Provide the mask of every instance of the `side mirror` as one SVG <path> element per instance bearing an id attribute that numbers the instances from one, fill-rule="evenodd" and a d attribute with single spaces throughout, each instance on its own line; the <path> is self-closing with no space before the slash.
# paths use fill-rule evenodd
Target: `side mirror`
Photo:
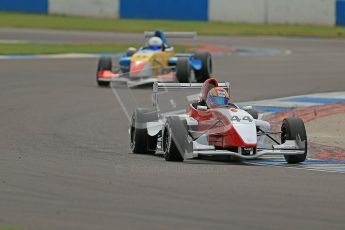
<path id="1" fill-rule="evenodd" d="M 243 106 L 242 109 L 246 111 L 249 110 L 253 109 L 253 107 L 251 106 Z"/>
<path id="2" fill-rule="evenodd" d="M 137 51 L 137 49 L 133 47 L 129 47 L 126 53 L 128 57 L 130 57 L 134 55 Z"/>
<path id="3" fill-rule="evenodd" d="M 207 111 L 207 106 L 198 105 L 197 108 L 199 110 L 203 111 Z"/>
<path id="4" fill-rule="evenodd" d="M 166 47 L 164 51 L 169 52 L 173 52 L 174 50 L 174 48 L 172 47 L 168 47 L 167 49 Z"/>

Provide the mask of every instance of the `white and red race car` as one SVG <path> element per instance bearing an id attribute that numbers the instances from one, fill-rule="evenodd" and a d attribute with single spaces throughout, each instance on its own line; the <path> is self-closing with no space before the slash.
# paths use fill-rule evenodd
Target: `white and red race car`
<path id="1" fill-rule="evenodd" d="M 229 104 L 221 108 L 211 109 L 204 105 L 201 100 L 192 102 L 188 104 L 184 112 L 175 112 L 163 113 L 158 103 L 158 98 L 161 93 L 171 90 L 175 92 L 193 89 L 202 89 L 204 95 L 208 90 L 202 83 L 161 83 L 155 82 L 153 88 L 153 108 L 137 108 L 132 117 L 129 133 L 130 133 L 130 144 L 133 153 L 162 153 L 167 161 L 181 161 L 202 156 L 229 156 L 233 159 L 254 159 L 264 155 L 283 155 L 288 163 L 299 163 L 305 161 L 307 154 L 307 136 L 304 123 L 299 117 L 291 117 L 284 119 L 279 132 L 270 132 L 270 124 L 266 121 L 258 119 L 258 112 L 250 107 L 247 107 L 242 109 L 233 104 Z M 218 87 L 222 87 L 230 92 L 230 84 L 226 82 L 224 83 L 217 83 Z M 281 138 L 274 138 L 273 135 L 279 135 Z M 268 140 L 272 143 L 267 145 Z"/>

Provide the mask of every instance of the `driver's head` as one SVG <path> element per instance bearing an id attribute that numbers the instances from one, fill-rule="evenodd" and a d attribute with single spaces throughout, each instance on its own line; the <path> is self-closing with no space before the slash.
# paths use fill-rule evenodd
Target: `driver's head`
<path id="1" fill-rule="evenodd" d="M 211 89 L 218 86 L 218 81 L 214 78 L 210 78 L 206 80 L 203 84 L 201 91 L 201 101 L 205 102 L 206 100 L 206 98 L 208 94 Z"/>
<path id="2" fill-rule="evenodd" d="M 220 87 L 215 87 L 210 90 L 207 96 L 206 101 L 207 106 L 212 109 L 217 108 L 223 107 L 227 105 L 230 99 L 230 97 L 228 93 L 224 88 Z"/>
<path id="3" fill-rule="evenodd" d="M 149 48 L 153 50 L 158 50 L 162 49 L 162 45 L 163 43 L 161 38 L 157 37 L 153 37 L 149 39 L 148 44 Z"/>
<path id="4" fill-rule="evenodd" d="M 157 37 L 161 38 L 162 36 L 162 32 L 158 30 L 154 31 L 154 36 Z"/>

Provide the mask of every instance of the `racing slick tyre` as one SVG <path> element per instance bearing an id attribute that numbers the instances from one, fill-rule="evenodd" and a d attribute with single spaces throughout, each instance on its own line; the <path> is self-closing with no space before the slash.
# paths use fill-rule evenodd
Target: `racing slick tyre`
<path id="1" fill-rule="evenodd" d="M 254 119 L 258 119 L 259 114 L 257 110 L 253 109 L 247 109 L 249 110 L 244 110 L 251 115 Z"/>
<path id="2" fill-rule="evenodd" d="M 193 147 L 193 141 L 189 142 L 188 137 L 189 136 L 187 128 L 187 124 L 185 120 L 181 120 L 178 116 L 171 116 L 173 117 L 168 117 L 164 128 L 162 144 L 164 153 L 165 161 L 172 161 L 181 162 L 184 160 L 184 156 L 185 152 L 191 152 Z"/>
<path id="3" fill-rule="evenodd" d="M 201 60 L 202 64 L 202 66 L 200 70 L 196 70 L 194 71 L 197 82 L 202 83 L 210 77 L 212 73 L 212 57 L 210 53 L 208 52 L 203 52 L 199 53 L 195 53 L 193 58 Z"/>
<path id="4" fill-rule="evenodd" d="M 302 119 L 297 117 L 292 117 L 284 119 L 281 128 L 281 142 L 283 143 L 287 140 L 296 140 L 305 141 L 305 150 L 304 154 L 294 155 L 284 155 L 285 160 L 290 164 L 294 164 L 299 163 L 305 161 L 307 154 L 307 138 L 306 131 L 304 123 Z"/>
<path id="5" fill-rule="evenodd" d="M 188 83 L 190 82 L 191 74 L 191 67 L 188 59 L 186 58 L 180 58 L 177 60 L 176 67 L 176 76 L 177 80 L 181 83 Z"/>
<path id="6" fill-rule="evenodd" d="M 112 59 L 109 57 L 101 57 L 99 60 L 98 65 L 96 77 L 97 82 L 98 86 L 101 86 L 106 87 L 110 85 L 110 82 L 99 81 L 98 77 L 98 73 L 99 71 L 103 71 L 107 70 L 112 71 Z"/>
<path id="7" fill-rule="evenodd" d="M 140 154 L 154 154 L 156 150 L 157 146 L 157 142 L 158 136 L 150 136 L 146 127 L 146 122 L 158 121 L 158 115 L 156 111 L 151 109 L 143 108 L 137 108 L 132 117 L 130 128 L 130 146 L 133 153 Z"/>

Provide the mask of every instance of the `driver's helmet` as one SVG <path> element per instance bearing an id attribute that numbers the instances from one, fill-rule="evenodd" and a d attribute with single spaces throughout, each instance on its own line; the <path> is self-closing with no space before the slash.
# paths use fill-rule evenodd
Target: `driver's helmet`
<path id="1" fill-rule="evenodd" d="M 211 109 L 223 107 L 227 105 L 230 99 L 230 97 L 228 93 L 224 88 L 220 87 L 215 87 L 210 90 L 207 96 L 206 101 L 207 106 Z"/>
<path id="2" fill-rule="evenodd" d="M 209 92 L 212 88 L 217 87 L 218 87 L 218 81 L 214 78 L 210 78 L 208 79 L 204 82 L 202 87 L 201 90 L 200 101 L 204 103 L 206 102 L 206 99 Z"/>
<path id="3" fill-rule="evenodd" d="M 149 39 L 148 44 L 149 48 L 152 50 L 160 50 L 162 49 L 162 45 L 163 43 L 161 38 L 157 37 L 153 37 Z"/>

